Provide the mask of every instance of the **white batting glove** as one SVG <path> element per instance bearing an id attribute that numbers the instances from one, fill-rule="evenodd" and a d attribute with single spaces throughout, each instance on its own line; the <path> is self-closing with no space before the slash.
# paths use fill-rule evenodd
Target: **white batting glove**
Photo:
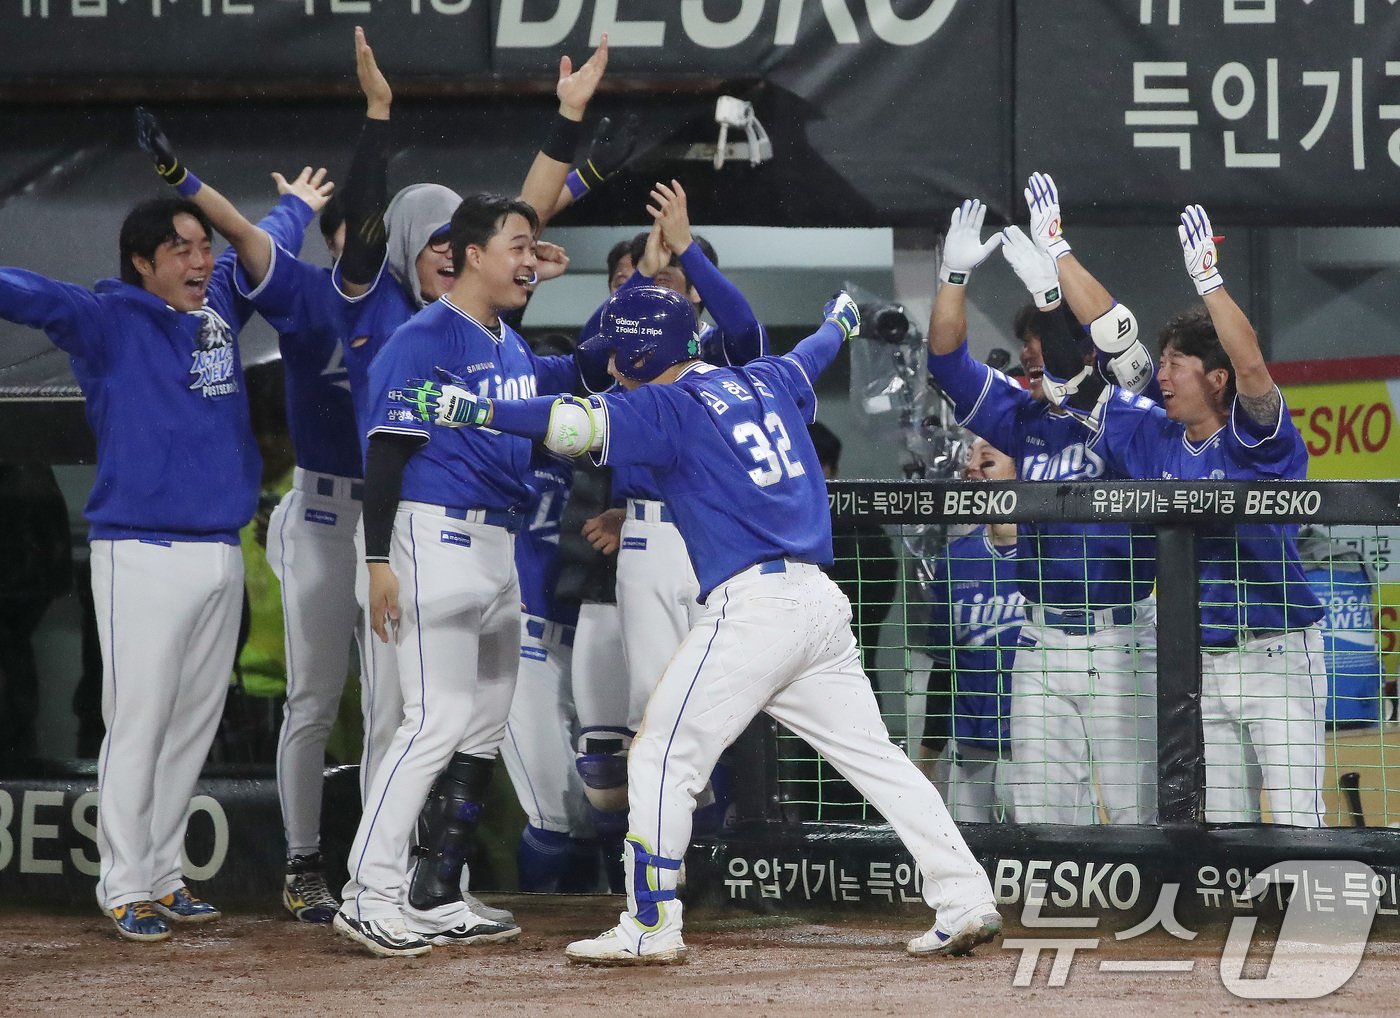
<path id="1" fill-rule="evenodd" d="M 940 280 L 956 285 L 966 285 L 970 272 L 984 261 L 1002 242 L 1001 233 L 994 233 L 985 241 L 980 239 L 987 208 L 977 199 L 966 199 L 952 214 L 948 231 L 944 243 Z"/>
<path id="2" fill-rule="evenodd" d="M 1012 225 L 1003 230 L 1002 254 L 1021 280 L 1040 309 L 1047 310 L 1057 304 L 1061 298 L 1056 260 L 1016 226 Z"/>
<path id="3" fill-rule="evenodd" d="M 1218 269 L 1218 254 L 1209 219 L 1201 204 L 1187 205 L 1180 217 L 1181 225 L 1177 228 L 1186 268 L 1196 286 L 1198 294 L 1203 296 L 1223 286 L 1223 280 Z"/>
<path id="4" fill-rule="evenodd" d="M 1053 179 L 1047 174 L 1036 172 L 1031 175 L 1023 193 L 1030 215 L 1031 233 L 1037 246 L 1057 260 L 1072 250 L 1063 234 L 1063 226 L 1057 190 Z"/>

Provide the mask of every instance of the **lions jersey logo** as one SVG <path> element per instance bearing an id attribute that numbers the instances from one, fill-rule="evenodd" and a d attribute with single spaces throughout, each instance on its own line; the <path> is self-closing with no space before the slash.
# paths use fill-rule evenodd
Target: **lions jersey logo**
<path id="1" fill-rule="evenodd" d="M 199 391 L 206 397 L 217 397 L 229 395 L 238 391 L 238 385 L 235 379 L 236 355 L 233 332 L 217 313 L 207 307 L 193 313 L 201 320 L 190 372 L 194 379 L 188 387 L 192 390 Z"/>

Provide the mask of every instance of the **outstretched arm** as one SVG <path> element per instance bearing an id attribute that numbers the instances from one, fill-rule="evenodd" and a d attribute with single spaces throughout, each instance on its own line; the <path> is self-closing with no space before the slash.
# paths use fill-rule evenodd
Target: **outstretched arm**
<path id="1" fill-rule="evenodd" d="M 393 92 L 379 68 L 361 27 L 355 29 L 356 66 L 359 83 L 366 100 L 366 115 L 341 196 L 345 218 L 346 238 L 338 269 L 338 285 L 346 297 L 356 298 L 368 291 L 379 273 L 386 254 L 387 244 L 384 215 L 388 202 L 387 176 L 390 142 L 389 126 Z"/>
<path id="2" fill-rule="evenodd" d="M 1221 343 L 1235 370 L 1237 394 L 1241 405 L 1251 419 L 1261 424 L 1272 424 L 1278 420 L 1281 398 L 1264 358 L 1255 330 L 1244 313 L 1225 289 L 1218 265 L 1218 255 L 1210 221 L 1201 205 L 1187 205 L 1181 216 L 1178 231 L 1186 267 L 1209 313 Z"/>
<path id="3" fill-rule="evenodd" d="M 558 84 L 556 90 L 559 106 L 549 137 L 537 155 L 522 186 L 520 197 L 538 212 L 541 231 L 555 211 L 565 189 L 586 108 L 604 74 L 609 56 L 606 32 L 593 56 L 575 71 L 567 54 L 561 57 Z"/>

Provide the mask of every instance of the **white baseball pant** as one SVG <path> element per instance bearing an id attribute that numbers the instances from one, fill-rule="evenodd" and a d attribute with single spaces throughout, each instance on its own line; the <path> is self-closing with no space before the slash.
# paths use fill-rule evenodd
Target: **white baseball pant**
<path id="1" fill-rule="evenodd" d="M 1312 628 L 1284 633 L 1261 634 L 1234 649 L 1202 653 L 1202 714 L 1206 770 L 1206 818 L 1212 822 L 1257 821 L 1260 817 L 1259 785 L 1266 789 L 1273 822 L 1304 827 L 1325 827 L 1322 788 L 1325 768 L 1324 727 L 1327 680 L 1320 629 Z"/>
<path id="2" fill-rule="evenodd" d="M 573 649 L 571 675 L 573 700 L 580 728 L 621 727 L 629 713 L 630 691 L 626 660 L 622 645 L 620 613 L 617 604 L 587 603 L 581 605 Z"/>
<path id="3" fill-rule="evenodd" d="M 661 501 L 628 500 L 627 514 L 622 526 L 617 571 L 617 601 L 630 686 L 626 727 L 636 730 L 651 694 L 671 658 L 703 612 L 698 602 L 699 586 L 682 537 L 673 523 L 662 519 L 669 514 Z M 620 718 L 606 723 L 617 726 Z"/>
<path id="4" fill-rule="evenodd" d="M 360 622 L 363 618 L 355 599 L 355 572 L 358 560 L 354 538 L 362 507 L 351 491 L 362 483 L 354 479 L 310 472 L 296 467 L 292 487 L 273 511 L 268 532 L 267 559 L 281 586 L 287 675 L 286 701 L 277 754 L 277 783 L 289 856 L 319 852 L 326 743 L 335 720 L 348 671 L 352 638 L 361 640 Z"/>
<path id="5" fill-rule="evenodd" d="M 379 641 L 365 621 L 368 616 L 369 578 L 363 552 L 364 548 L 363 519 L 355 527 L 354 543 L 356 558 L 354 589 L 360 616 L 358 627 L 360 633 L 359 652 L 363 740 L 359 782 L 362 806 L 366 801 L 376 768 L 388 753 L 390 743 L 403 718 L 403 694 L 399 679 L 396 646 Z"/>
<path id="6" fill-rule="evenodd" d="M 92 585 L 103 665 L 103 716 L 107 731 L 99 755 L 97 837 L 101 865 L 96 897 L 104 911 L 132 902 L 164 897 L 185 883 L 182 861 L 188 806 L 220 721 L 232 672 L 241 612 L 244 571 L 240 547 L 221 543 L 93 540 L 91 544 Z"/>
<path id="7" fill-rule="evenodd" d="M 361 820 L 348 860 L 350 878 L 343 891 L 344 911 L 353 918 L 371 920 L 398 917 L 404 890 L 408 849 L 429 789 L 456 751 L 489 759 L 498 753 L 505 731 L 520 658 L 520 594 L 514 559 L 514 536 L 504 528 L 445 516 L 442 507 L 403 500 L 396 515 L 390 563 L 398 579 L 400 619 L 394 639 L 403 698 L 403 716 L 385 757 L 375 769 Z"/>
<path id="8" fill-rule="evenodd" d="M 1029 604 L 1013 666 L 1011 735 L 1013 745 L 1008 782 L 1014 789 L 1016 821 L 1024 823 L 1093 824 L 1101 806 L 1108 823 L 1150 824 L 1156 821 L 1156 657 L 1155 602 L 1148 599 L 1131 606 L 1094 613 L 1106 622 L 1114 611 L 1132 618 L 1088 632 L 1069 632 L 1046 622 L 1042 607 Z"/>
<path id="9" fill-rule="evenodd" d="M 762 710 L 812 745 L 888 820 L 921 869 L 925 899 L 950 926 L 995 900 L 988 880 L 958 831 L 935 788 L 891 740 L 878 708 L 850 627 L 851 609 L 845 594 L 815 565 L 787 562 L 750 567 L 714 589 L 700 619 L 676 653 L 651 698 L 629 759 L 629 828 L 657 856 L 680 860 L 689 844 L 695 800 L 722 752 Z M 657 868 L 655 876 L 662 891 L 676 887 L 676 871 Z"/>
<path id="10" fill-rule="evenodd" d="M 519 673 L 500 752 L 523 812 L 532 826 L 542 830 L 578 834 L 588 826 L 588 812 L 581 779 L 575 766 L 574 711 L 570 682 L 575 628 L 529 615 L 521 617 Z"/>

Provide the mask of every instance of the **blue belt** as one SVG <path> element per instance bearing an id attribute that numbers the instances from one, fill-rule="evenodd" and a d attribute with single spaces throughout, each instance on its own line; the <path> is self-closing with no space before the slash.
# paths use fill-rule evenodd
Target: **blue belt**
<path id="1" fill-rule="evenodd" d="M 512 533 L 516 533 L 521 529 L 523 522 L 523 515 L 517 511 L 494 509 L 471 509 L 462 507 L 444 506 L 443 511 L 447 517 L 465 521 L 469 520 L 503 528 Z"/>
<path id="2" fill-rule="evenodd" d="M 551 622 L 547 623 L 538 619 L 533 618 L 526 621 L 526 631 L 529 636 L 538 640 L 544 640 L 547 629 L 551 627 L 557 627 L 556 631 L 558 638 L 558 642 L 565 646 L 572 647 L 574 642 L 575 627 L 559 623 Z"/>
<path id="3" fill-rule="evenodd" d="M 316 480 L 316 490 L 318 495 L 326 497 L 336 497 L 336 484 L 332 479 L 323 477 Z M 350 494 L 351 499 L 363 501 L 364 485 L 362 481 L 354 481 L 351 485 Z"/>
<path id="4" fill-rule="evenodd" d="M 787 570 L 785 561 L 780 559 L 764 562 L 759 564 L 758 570 L 760 574 L 776 574 L 785 573 Z"/>
<path id="5" fill-rule="evenodd" d="M 1123 605 L 1100 610 L 1058 609 L 1035 605 L 1029 607 L 1028 613 L 1033 621 L 1059 630 L 1069 635 L 1089 635 L 1103 629 L 1132 624 L 1137 616 L 1134 605 Z"/>
<path id="6" fill-rule="evenodd" d="M 674 523 L 675 519 L 668 506 L 664 502 L 660 504 L 660 521 L 666 523 Z M 636 520 L 641 521 L 646 521 L 645 507 L 633 500 L 633 515 Z"/>

